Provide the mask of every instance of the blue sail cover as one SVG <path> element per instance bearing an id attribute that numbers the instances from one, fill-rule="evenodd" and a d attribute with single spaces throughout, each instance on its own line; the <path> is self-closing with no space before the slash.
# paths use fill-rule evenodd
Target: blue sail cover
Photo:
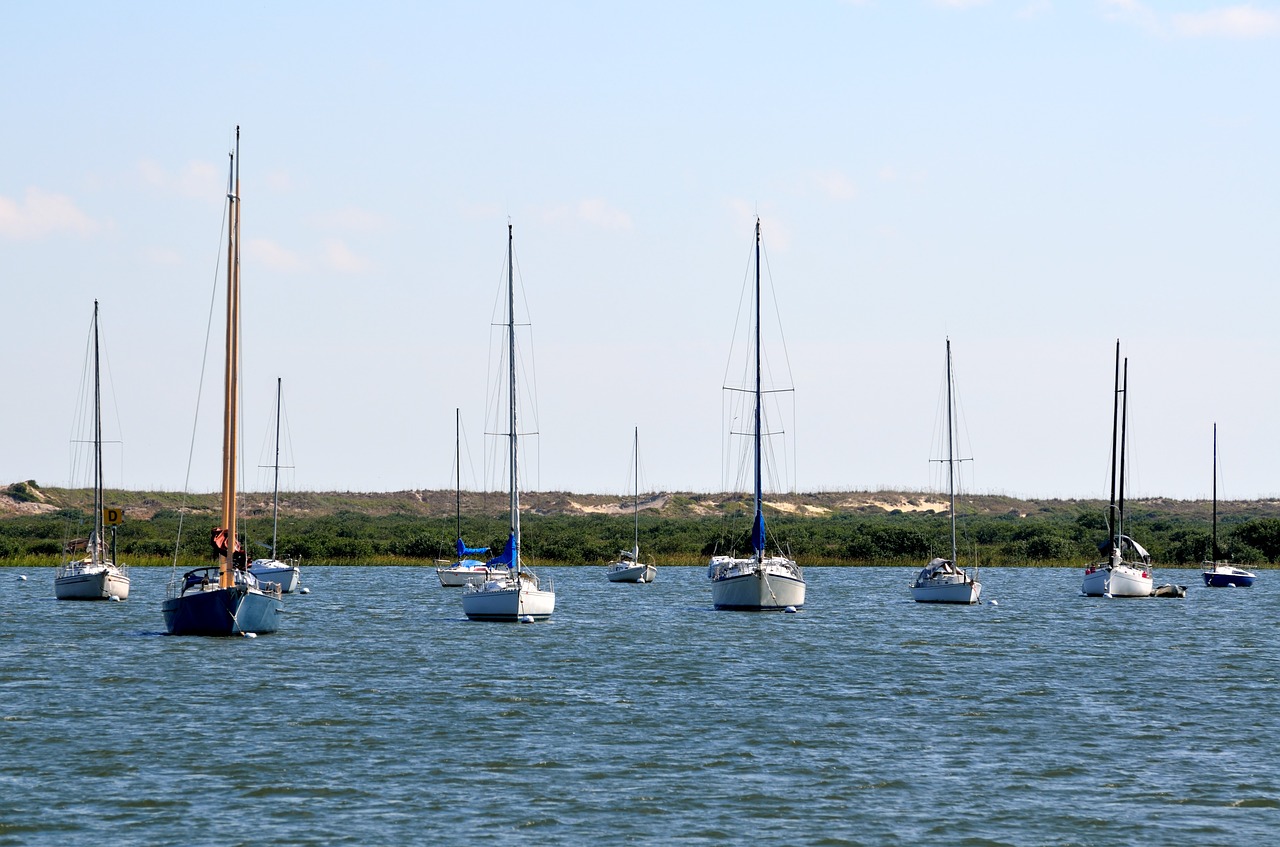
<path id="1" fill-rule="evenodd" d="M 765 523 L 762 511 L 757 511 L 751 537 L 751 542 L 753 551 L 764 551 L 766 538 Z"/>
<path id="2" fill-rule="evenodd" d="M 457 556 L 461 559 L 469 555 L 480 555 L 488 553 L 489 547 L 479 548 L 470 548 L 466 546 L 461 537 L 456 540 L 455 548 Z"/>
<path id="3" fill-rule="evenodd" d="M 504 564 L 509 568 L 514 568 L 516 556 L 515 541 L 514 533 L 510 534 L 503 553 L 487 562 L 488 565 Z"/>

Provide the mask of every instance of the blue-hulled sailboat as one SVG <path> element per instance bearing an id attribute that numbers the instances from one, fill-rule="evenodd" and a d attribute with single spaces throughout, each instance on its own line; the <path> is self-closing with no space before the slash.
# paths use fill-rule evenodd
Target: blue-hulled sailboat
<path id="1" fill-rule="evenodd" d="M 218 559 L 217 565 L 187 571 L 181 579 L 171 581 L 162 608 L 167 630 L 170 635 L 194 635 L 225 636 L 276 632 L 283 607 L 278 584 L 265 591 L 248 569 L 246 556 L 236 535 L 237 509 L 237 462 L 239 407 L 240 299 L 239 127 L 237 127 L 235 150 L 231 156 L 228 192 L 227 314 L 222 474 L 221 525 L 212 531 L 212 540 Z"/>
<path id="2" fill-rule="evenodd" d="M 1213 429 L 1213 500 L 1211 546 L 1211 560 L 1203 563 L 1204 569 L 1202 574 L 1206 587 L 1251 587 L 1257 578 L 1255 574 L 1237 567 L 1229 562 L 1218 561 L 1217 529 L 1217 431 L 1215 422 Z"/>

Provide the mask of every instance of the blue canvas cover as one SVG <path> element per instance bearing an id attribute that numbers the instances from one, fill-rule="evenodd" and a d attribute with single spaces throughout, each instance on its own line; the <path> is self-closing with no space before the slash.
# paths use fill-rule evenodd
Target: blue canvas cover
<path id="1" fill-rule="evenodd" d="M 504 550 L 502 554 L 488 561 L 488 565 L 504 564 L 509 568 L 514 567 L 516 555 L 514 532 L 509 537 Z"/>
<path id="2" fill-rule="evenodd" d="M 765 523 L 762 511 L 757 511 L 751 537 L 752 550 L 763 552 L 765 548 L 766 533 L 765 530 Z"/>
<path id="3" fill-rule="evenodd" d="M 455 550 L 459 559 L 463 559 L 470 555 L 482 555 L 488 553 L 489 547 L 479 548 L 470 548 L 466 546 L 462 538 L 460 536 L 456 541 Z"/>

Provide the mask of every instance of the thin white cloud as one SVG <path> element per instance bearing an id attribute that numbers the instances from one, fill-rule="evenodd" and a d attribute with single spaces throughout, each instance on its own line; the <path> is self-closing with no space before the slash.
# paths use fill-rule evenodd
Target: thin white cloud
<path id="1" fill-rule="evenodd" d="M 631 218 L 626 212 L 611 206 L 601 199 L 583 199 L 578 203 L 577 214 L 578 220 L 601 229 L 616 230 L 630 230 L 632 226 Z"/>
<path id="2" fill-rule="evenodd" d="M 934 5 L 946 8 L 961 9 L 970 8 L 986 4 L 990 0 L 933 0 Z"/>
<path id="3" fill-rule="evenodd" d="M 305 263 L 299 255 L 269 239 L 251 239 L 246 242 L 246 259 L 251 262 L 258 262 L 270 270 L 290 273 L 305 270 Z"/>
<path id="4" fill-rule="evenodd" d="M 141 160 L 137 166 L 138 173 L 145 183 L 163 192 L 196 199 L 215 199 L 219 201 L 226 195 L 227 173 L 225 168 L 220 169 L 212 163 L 204 161 L 191 161 L 176 172 L 170 172 L 161 164 L 152 160 Z"/>
<path id="5" fill-rule="evenodd" d="M 816 174 L 814 180 L 819 190 L 829 198 L 834 200 L 845 201 L 854 199 L 857 195 L 857 187 L 845 173 L 838 171 L 832 171 Z"/>
<path id="6" fill-rule="evenodd" d="M 1038 18 L 1051 12 L 1053 8 L 1051 0 L 1030 0 L 1015 13 L 1016 18 L 1027 20 Z"/>
<path id="7" fill-rule="evenodd" d="M 1194 37 L 1259 38 L 1280 35 L 1280 13 L 1259 9 L 1250 4 L 1214 9 L 1198 13 L 1179 13 L 1172 16 L 1173 29 L 1180 35 Z"/>
<path id="8" fill-rule="evenodd" d="M 323 255 L 324 262 L 330 269 L 345 273 L 364 273 L 372 269 L 374 263 L 355 254 L 343 241 L 334 239 L 327 242 Z"/>
<path id="9" fill-rule="evenodd" d="M 1135 25 L 1149 32 L 1193 38 L 1262 38 L 1280 35 L 1280 12 L 1261 9 L 1251 4 L 1217 7 L 1201 12 L 1163 14 L 1140 0 L 1101 0 L 1104 17 L 1109 20 Z"/>
<path id="10" fill-rule="evenodd" d="M 58 232 L 68 232 L 79 235 L 90 235 L 99 229 L 100 225 L 79 208 L 70 197 L 33 187 L 27 189 L 21 201 L 0 195 L 0 235 L 19 240 L 37 239 Z"/>
<path id="11" fill-rule="evenodd" d="M 318 214 L 311 218 L 312 224 L 321 230 L 344 232 L 374 232 L 383 231 L 388 228 L 389 221 L 386 217 L 370 211 L 356 207 L 344 208 Z"/>

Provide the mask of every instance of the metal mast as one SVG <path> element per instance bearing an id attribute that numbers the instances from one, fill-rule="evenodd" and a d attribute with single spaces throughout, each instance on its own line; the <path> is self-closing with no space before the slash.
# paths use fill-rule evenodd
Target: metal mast
<path id="1" fill-rule="evenodd" d="M 274 479 L 273 492 L 273 531 L 271 547 L 271 555 L 273 560 L 277 558 L 278 501 L 279 479 L 281 404 L 282 380 L 278 376 L 277 383 L 277 405 L 275 443 Z"/>
<path id="2" fill-rule="evenodd" d="M 761 302 L 760 282 L 761 278 L 760 264 L 761 242 L 761 230 L 759 217 L 757 218 L 755 230 L 756 239 L 755 252 L 755 396 L 754 419 L 754 489 L 755 521 L 759 526 L 762 509 L 762 449 L 761 445 L 762 413 L 761 324 L 760 314 Z M 762 563 L 766 546 L 765 533 L 761 532 L 757 541 L 758 548 L 755 552 L 758 560 Z"/>
<path id="3" fill-rule="evenodd" d="M 513 241 L 512 226 L 509 222 L 508 277 L 508 345 L 509 369 L 510 476 L 510 529 L 513 541 L 513 560 L 511 564 L 517 574 L 519 573 L 520 527 L 519 518 L 517 408 L 515 350 Z"/>
<path id="4" fill-rule="evenodd" d="M 953 436 L 954 432 L 953 413 L 953 381 L 951 351 L 949 337 L 946 341 L 948 407 L 947 416 L 948 436 L 949 504 L 951 531 L 951 560 L 953 564 L 957 563 L 956 519 L 955 504 L 955 475 L 954 466 L 955 462 Z"/>
<path id="5" fill-rule="evenodd" d="M 236 518 L 236 497 L 237 479 L 236 458 L 238 446 L 239 337 L 240 311 L 239 303 L 240 269 L 239 151 L 239 129 L 237 125 L 235 149 L 231 156 L 231 182 L 228 195 L 229 235 L 228 250 L 228 282 L 226 344 L 222 486 L 222 526 L 226 533 L 226 551 L 220 563 L 220 587 L 227 588 L 234 584 L 232 566 L 237 537 Z"/>
<path id="6" fill-rule="evenodd" d="M 98 324 L 99 304 L 95 298 L 93 326 L 94 374 L 94 529 L 91 556 L 91 560 L 95 565 L 102 560 L 103 538 L 104 527 L 103 520 L 103 510 L 104 506 L 100 382 L 99 337 Z"/>

